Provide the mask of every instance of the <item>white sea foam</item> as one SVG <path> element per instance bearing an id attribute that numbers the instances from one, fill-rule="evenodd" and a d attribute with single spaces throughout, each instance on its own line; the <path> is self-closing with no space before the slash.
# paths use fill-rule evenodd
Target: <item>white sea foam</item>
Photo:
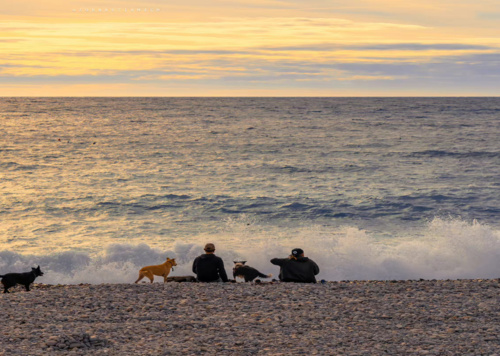
<path id="1" fill-rule="evenodd" d="M 499 98 L 213 98 L 36 98 L 13 98 L 0 102 L 0 112 L 6 115 L 0 126 L 5 141 L 0 154 L 0 250 L 12 251 L 0 253 L 0 272 L 24 271 L 39 263 L 47 273 L 40 281 L 61 283 L 134 281 L 139 266 L 161 263 L 167 255 L 177 256 L 180 266 L 173 273 L 189 274 L 191 263 L 206 242 L 215 242 L 229 270 L 234 259 L 244 259 L 264 272 L 277 275 L 278 269 L 268 263 L 271 257 L 287 256 L 292 248 L 301 247 L 321 266 L 320 278 L 333 280 L 348 279 L 495 277 L 498 270 L 498 220 L 500 205 L 494 198 L 498 190 L 500 146 L 498 124 Z M 434 216 L 448 216 L 476 219 L 496 228 L 454 220 L 436 220 L 425 226 Z"/>
<path id="2" fill-rule="evenodd" d="M 26 271 L 32 266 L 40 265 L 46 274 L 36 281 L 49 284 L 98 283 L 126 283 L 135 281 L 140 266 L 162 263 L 166 257 L 177 258 L 178 265 L 171 275 L 191 275 L 191 262 L 202 252 L 203 244 L 209 241 L 217 245 L 216 253 L 224 259 L 227 271 L 230 275 L 233 260 L 244 259 L 251 265 L 266 273 L 278 274 L 278 268 L 268 262 L 272 257 L 286 257 L 292 248 L 301 247 L 310 258 L 317 262 L 321 270 L 318 279 L 341 280 L 433 279 L 498 278 L 500 269 L 500 232 L 484 225 L 456 220 L 433 219 L 418 237 L 402 236 L 382 239 L 369 232 L 346 226 L 331 230 L 320 226 L 306 227 L 289 236 L 285 233 L 264 237 L 262 228 L 239 220 L 230 222 L 226 231 L 218 236 L 201 236 L 195 240 L 174 243 L 169 251 L 153 248 L 145 244 L 134 245 L 126 244 L 110 244 L 99 255 L 73 251 L 42 255 L 23 255 L 8 251 L 0 251 L 0 273 Z"/>

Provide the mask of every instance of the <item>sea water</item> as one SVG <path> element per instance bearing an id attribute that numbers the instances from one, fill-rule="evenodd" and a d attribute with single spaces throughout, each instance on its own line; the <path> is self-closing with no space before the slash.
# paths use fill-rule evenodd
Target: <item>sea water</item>
<path id="1" fill-rule="evenodd" d="M 191 274 L 191 264 L 206 242 L 214 242 L 229 271 L 234 259 L 243 259 L 263 272 L 277 274 L 277 268 L 268 262 L 273 257 L 285 257 L 297 246 L 321 266 L 320 278 L 331 280 L 357 279 L 490 278 L 500 277 L 500 98 L 0 98 L 0 272 L 23 271 L 40 264 L 45 274 L 41 283 L 69 283 L 134 282 L 139 266 L 162 263 L 167 256 L 178 260 L 174 275 Z"/>

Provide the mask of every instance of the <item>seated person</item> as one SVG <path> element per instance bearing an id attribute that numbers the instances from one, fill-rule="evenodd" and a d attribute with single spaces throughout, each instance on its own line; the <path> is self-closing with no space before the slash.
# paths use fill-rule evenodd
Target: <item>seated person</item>
<path id="1" fill-rule="evenodd" d="M 292 254 L 287 258 L 275 258 L 270 261 L 273 264 L 281 267 L 279 275 L 280 281 L 287 282 L 316 283 L 315 275 L 319 274 L 319 267 L 314 261 L 304 256 L 304 252 L 301 248 L 292 249 Z"/>
<path id="2" fill-rule="evenodd" d="M 204 247 L 205 254 L 199 256 L 194 260 L 192 268 L 193 273 L 195 273 L 198 281 L 203 282 L 228 282 L 228 278 L 226 273 L 222 259 L 214 254 L 215 250 L 214 244 L 209 243 Z"/>

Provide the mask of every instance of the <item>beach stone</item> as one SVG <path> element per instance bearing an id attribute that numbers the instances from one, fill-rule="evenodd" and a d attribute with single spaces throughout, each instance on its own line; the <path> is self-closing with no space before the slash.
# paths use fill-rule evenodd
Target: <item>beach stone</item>
<path id="1" fill-rule="evenodd" d="M 498 282 L 489 280 L 423 281 L 355 281 L 320 284 L 246 283 L 207 285 L 199 283 L 168 283 L 168 300 L 165 291 L 160 284 L 131 285 L 127 284 L 84 286 L 44 287 L 33 293 L 21 293 L 9 295 L 0 300 L 5 325 L 0 332 L 0 343 L 14 355 L 86 354 L 105 355 L 251 355 L 255 354 L 276 355 L 284 354 L 305 355 L 426 355 L 498 354 L 500 323 L 498 300 Z"/>

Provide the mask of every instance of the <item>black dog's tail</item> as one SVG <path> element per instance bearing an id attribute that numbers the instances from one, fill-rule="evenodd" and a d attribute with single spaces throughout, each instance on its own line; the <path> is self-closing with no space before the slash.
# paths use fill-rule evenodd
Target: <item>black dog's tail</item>
<path id="1" fill-rule="evenodd" d="M 262 278 L 272 278 L 272 274 L 265 275 L 265 274 L 259 272 L 258 276 Z"/>

